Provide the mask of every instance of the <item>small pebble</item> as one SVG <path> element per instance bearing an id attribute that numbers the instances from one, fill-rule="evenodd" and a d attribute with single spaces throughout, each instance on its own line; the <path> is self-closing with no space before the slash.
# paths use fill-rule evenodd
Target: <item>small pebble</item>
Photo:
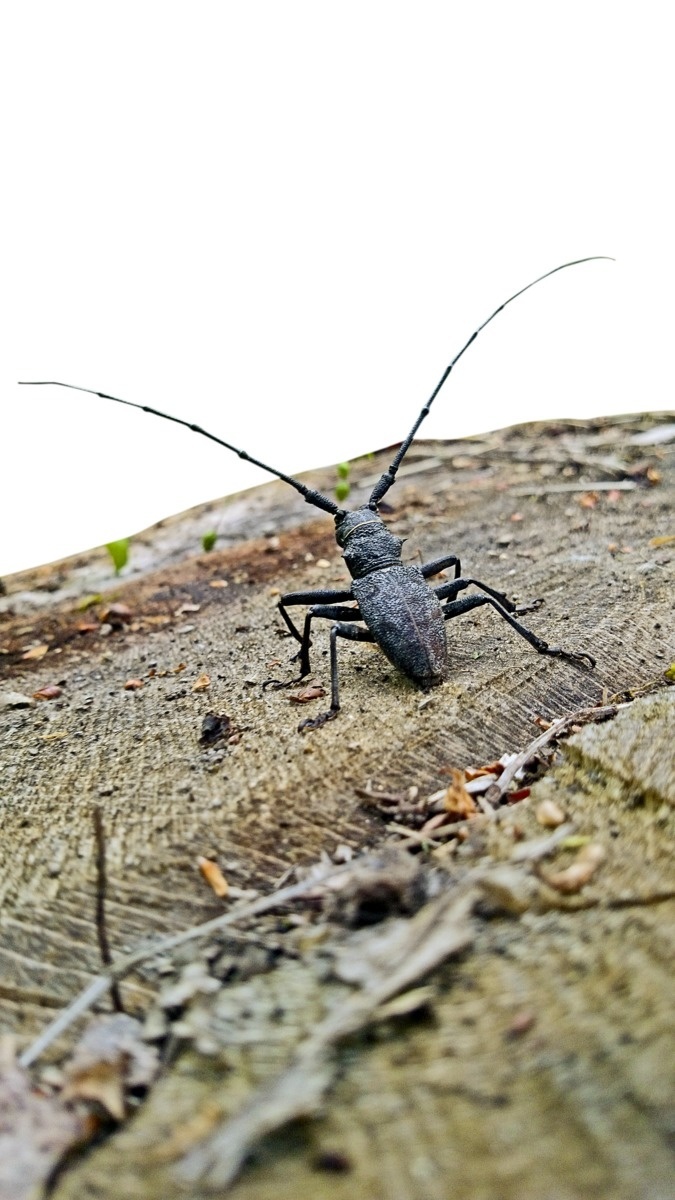
<path id="1" fill-rule="evenodd" d="M 35 706 L 35 701 L 32 697 L 16 692 L 9 692 L 0 695 L 0 710 L 8 710 L 26 708 Z"/>
<path id="2" fill-rule="evenodd" d="M 551 800 L 544 800 L 538 806 L 536 810 L 536 819 L 539 824 L 546 828 L 555 828 L 564 823 L 567 817 L 557 803 Z"/>

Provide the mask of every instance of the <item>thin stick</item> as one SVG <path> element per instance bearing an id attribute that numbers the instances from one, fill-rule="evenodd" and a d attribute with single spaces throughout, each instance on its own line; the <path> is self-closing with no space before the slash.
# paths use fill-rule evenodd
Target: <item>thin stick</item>
<path id="1" fill-rule="evenodd" d="M 627 707 L 627 704 L 616 704 L 581 710 L 563 717 L 552 723 L 550 727 L 536 738 L 506 766 L 496 782 L 491 785 L 486 794 L 486 799 L 493 804 L 498 803 L 507 790 L 517 772 L 521 769 L 547 744 L 560 736 L 572 725 L 601 721 L 614 716 L 619 709 Z"/>
<path id="2" fill-rule="evenodd" d="M 108 967 L 112 965 L 112 957 L 106 923 L 105 905 L 107 889 L 106 854 L 105 834 L 101 806 L 95 805 L 92 812 L 96 844 L 96 868 L 97 872 L 96 893 L 96 926 L 101 959 L 104 966 Z M 121 1012 L 125 1011 L 118 983 L 113 981 L 110 989 L 113 1006 L 116 1012 Z"/>
<path id="3" fill-rule="evenodd" d="M 328 880 L 353 868 L 353 864 L 347 863 L 328 869 L 325 874 L 305 879 L 301 882 L 276 891 L 213 919 L 141 948 L 122 958 L 112 965 L 108 974 L 95 977 L 73 1002 L 60 1013 L 19 1057 L 19 1064 L 25 1068 L 32 1064 L 56 1038 L 60 1036 L 72 1023 L 86 1012 L 110 989 L 114 981 L 122 979 L 140 963 L 197 938 L 208 935 L 228 926 L 261 914 L 310 893 Z"/>
<path id="4" fill-rule="evenodd" d="M 521 486 L 509 489 L 508 494 L 514 496 L 545 496 L 551 494 L 558 494 L 599 491 L 633 491 L 638 490 L 638 486 L 635 482 L 627 480 L 603 480 L 601 481 L 578 481 L 563 483 L 552 483 L 548 485 L 541 485 Z"/>

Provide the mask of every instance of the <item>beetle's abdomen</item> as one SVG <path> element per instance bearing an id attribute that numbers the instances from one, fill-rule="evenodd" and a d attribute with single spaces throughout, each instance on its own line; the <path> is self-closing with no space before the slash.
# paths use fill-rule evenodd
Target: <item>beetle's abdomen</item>
<path id="1" fill-rule="evenodd" d="M 445 625 L 439 602 L 416 567 L 397 564 L 352 581 L 352 591 L 365 622 L 387 657 L 400 671 L 423 687 L 439 682 L 443 678 L 447 664 L 447 654 Z"/>

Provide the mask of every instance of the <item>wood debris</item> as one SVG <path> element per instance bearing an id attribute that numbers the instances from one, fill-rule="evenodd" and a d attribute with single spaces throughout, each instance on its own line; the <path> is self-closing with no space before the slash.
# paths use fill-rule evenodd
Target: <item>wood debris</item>
<path id="1" fill-rule="evenodd" d="M 600 843 L 591 842 L 580 850 L 574 862 L 568 867 L 556 873 L 541 874 L 542 880 L 557 891 L 566 894 L 574 894 L 587 884 L 605 857 L 605 849 Z"/>
<path id="2" fill-rule="evenodd" d="M 229 892 L 229 885 L 217 863 L 210 859 L 199 855 L 197 862 L 200 872 L 213 891 L 216 896 L 220 898 L 225 898 Z"/>

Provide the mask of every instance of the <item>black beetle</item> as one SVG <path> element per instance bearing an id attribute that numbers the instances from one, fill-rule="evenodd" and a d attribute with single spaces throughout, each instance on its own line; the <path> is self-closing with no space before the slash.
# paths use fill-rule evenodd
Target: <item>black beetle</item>
<path id="1" fill-rule="evenodd" d="M 311 621 L 316 618 L 333 620 L 330 636 L 331 709 L 300 724 L 299 731 L 316 728 L 335 717 L 339 710 L 336 638 L 376 642 L 394 666 L 423 689 L 439 683 L 447 673 L 448 661 L 445 621 L 487 603 L 540 653 L 562 657 L 575 662 L 596 665 L 591 654 L 551 646 L 524 626 L 515 616 L 539 607 L 540 601 L 520 609 L 504 595 L 475 579 L 462 579 L 460 559 L 452 553 L 418 567 L 401 563 L 402 540 L 388 530 L 377 511 L 384 496 L 395 482 L 397 471 L 430 407 L 455 365 L 485 326 L 516 298 L 547 277 L 568 267 L 609 257 L 593 256 L 560 265 L 526 285 L 499 306 L 475 331 L 447 367 L 404 442 L 374 488 L 366 506 L 350 512 L 312 488 L 266 464 L 197 425 L 152 408 L 90 389 L 68 384 L 52 383 L 121 403 L 174 422 L 204 436 L 281 479 L 299 491 L 307 502 L 335 516 L 336 538 L 353 580 L 349 589 L 298 592 L 282 595 L 278 609 L 292 636 L 299 642 L 300 680 L 310 673 Z M 286 609 L 295 605 L 310 605 L 301 635 Z M 454 568 L 454 579 L 431 589 L 425 581 L 446 568 Z M 459 593 L 473 584 L 481 591 L 458 599 Z M 53 381 L 38 381 L 35 385 L 47 385 Z M 289 686 L 272 680 L 274 686 Z"/>

